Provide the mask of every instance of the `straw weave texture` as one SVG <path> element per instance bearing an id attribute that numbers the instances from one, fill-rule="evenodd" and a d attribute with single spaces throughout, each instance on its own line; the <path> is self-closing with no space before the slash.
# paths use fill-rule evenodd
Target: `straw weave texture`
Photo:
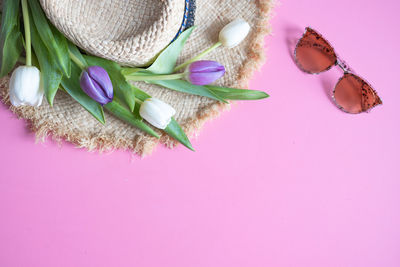
<path id="1" fill-rule="evenodd" d="M 218 40 L 218 34 L 221 28 L 234 19 L 240 17 L 248 21 L 252 29 L 248 37 L 238 46 L 231 49 L 219 48 L 208 55 L 206 59 L 210 59 L 218 61 L 225 65 L 227 71 L 225 76 L 218 81 L 220 85 L 245 88 L 254 71 L 264 62 L 264 38 L 270 31 L 269 21 L 274 0 L 198 0 L 195 23 L 197 27 L 188 41 L 179 61 L 182 62 L 213 44 Z M 106 125 L 101 125 L 77 103 L 65 93 L 59 91 L 56 96 L 53 109 L 46 102 L 39 108 L 26 107 L 10 108 L 18 117 L 26 119 L 39 140 L 44 140 L 50 135 L 56 140 L 65 140 L 90 150 L 106 151 L 116 149 L 126 149 L 142 156 L 150 154 L 159 142 L 172 148 L 177 142 L 157 130 L 163 136 L 160 140 L 150 137 L 139 130 L 119 120 L 106 112 Z M 177 92 L 144 83 L 135 84 L 154 97 L 161 99 L 174 107 L 178 111 L 175 117 L 189 136 L 199 131 L 205 122 L 219 115 L 222 110 L 228 109 L 230 105 L 221 103 L 205 98 Z M 5 77 L 0 82 L 0 95 L 5 103 L 9 106 L 8 89 L 9 77 Z M 99 32 L 99 37 L 107 39 L 107 32 Z M 118 54 L 105 54 L 101 56 L 110 58 L 119 55 Z M 91 0 L 73 2 L 77 3 L 91 3 Z M 125 3 L 130 0 L 111 1 L 112 2 Z M 73 24 L 77 21 L 65 19 L 69 24 Z M 166 5 L 173 2 L 159 1 Z M 155 0 L 143 1 L 155 4 Z M 112 26 L 108 25 L 108 29 L 112 29 Z M 71 13 L 75 12 L 71 9 Z"/>
<path id="2" fill-rule="evenodd" d="M 45 13 L 54 25 L 69 39 L 74 43 L 88 52 L 126 65 L 139 66 L 147 63 L 172 40 L 180 28 L 183 17 L 185 4 L 185 0 L 86 0 L 82 1 L 76 0 L 40 0 Z"/>

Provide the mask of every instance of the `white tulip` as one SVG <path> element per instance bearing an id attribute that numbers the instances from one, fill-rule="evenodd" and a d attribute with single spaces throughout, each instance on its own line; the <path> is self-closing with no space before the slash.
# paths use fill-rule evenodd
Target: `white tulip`
<path id="1" fill-rule="evenodd" d="M 234 47 L 244 40 L 248 34 L 250 30 L 250 25 L 244 20 L 239 18 L 233 21 L 228 24 L 220 31 L 219 36 L 219 42 L 224 46 L 230 48 Z"/>
<path id="2" fill-rule="evenodd" d="M 10 82 L 10 92 L 9 92 L 11 104 L 17 107 L 25 105 L 33 106 L 37 107 L 41 105 L 44 93 L 41 81 L 40 75 L 40 71 L 36 67 L 32 66 L 21 66 L 14 70 L 12 74 Z"/>
<path id="3" fill-rule="evenodd" d="M 168 104 L 158 99 L 154 98 L 149 98 L 144 101 L 141 106 L 139 112 L 141 117 L 155 127 L 161 129 L 165 129 L 171 121 L 171 117 L 175 115 L 176 112 L 175 109 Z"/>

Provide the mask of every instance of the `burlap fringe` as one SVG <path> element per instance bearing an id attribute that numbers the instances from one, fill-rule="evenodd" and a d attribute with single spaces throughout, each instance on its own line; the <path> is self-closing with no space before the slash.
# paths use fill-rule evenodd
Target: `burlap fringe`
<path id="1" fill-rule="evenodd" d="M 151 154 L 158 142 L 156 138 L 144 136 L 137 136 L 135 140 L 128 141 L 122 138 L 117 140 L 115 139 L 110 140 L 109 138 L 102 136 L 82 136 L 81 134 L 73 132 L 64 128 L 56 127 L 52 124 L 35 116 L 35 108 L 29 107 L 20 107 L 16 108 L 10 104 L 8 92 L 9 77 L 6 77 L 0 80 L 0 96 L 3 102 L 13 113 L 17 115 L 18 119 L 23 119 L 26 121 L 28 129 L 35 133 L 36 141 L 38 143 L 45 142 L 49 136 L 59 145 L 62 145 L 63 141 L 67 141 L 74 144 L 77 148 L 85 148 L 89 151 L 107 152 L 120 149 L 131 151 L 135 154 L 143 156 Z"/>
<path id="2" fill-rule="evenodd" d="M 159 142 L 165 144 L 168 148 L 173 148 L 179 143 L 161 131 L 161 140 L 147 136 L 137 136 L 135 140 L 111 139 L 105 136 L 83 136 L 78 133 L 72 132 L 68 129 L 53 127 L 52 123 L 38 119 L 35 115 L 35 109 L 31 107 L 22 107 L 16 108 L 9 104 L 8 90 L 9 76 L 0 80 L 0 96 L 6 105 L 14 113 L 21 119 L 25 119 L 29 129 L 35 132 L 37 142 L 43 142 L 50 136 L 56 142 L 61 145 L 64 140 L 70 142 L 81 148 L 85 148 L 91 151 L 106 152 L 121 149 L 131 151 L 139 156 L 144 157 L 151 154 Z M 272 32 L 269 22 L 272 16 L 273 7 L 276 5 L 277 1 L 273 0 L 259 0 L 258 3 L 262 15 L 256 28 L 252 30 L 251 36 L 252 42 L 249 47 L 248 58 L 239 71 L 238 85 L 242 88 L 248 88 L 248 82 L 256 70 L 260 68 L 265 61 L 264 48 L 264 37 Z M 195 118 L 184 122 L 182 126 L 187 135 L 191 137 L 196 136 L 207 121 L 214 119 L 220 116 L 223 111 L 230 109 L 230 104 L 225 104 L 218 101 L 199 111 Z"/>

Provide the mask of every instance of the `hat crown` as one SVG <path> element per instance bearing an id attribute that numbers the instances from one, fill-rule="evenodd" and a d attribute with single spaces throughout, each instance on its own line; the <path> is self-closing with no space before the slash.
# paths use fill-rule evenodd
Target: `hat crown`
<path id="1" fill-rule="evenodd" d="M 40 0 L 42 7 L 50 21 L 71 41 L 89 53 L 115 61 L 124 65 L 139 66 L 147 63 L 173 39 L 181 26 L 185 8 L 185 0 L 81 0 Z"/>

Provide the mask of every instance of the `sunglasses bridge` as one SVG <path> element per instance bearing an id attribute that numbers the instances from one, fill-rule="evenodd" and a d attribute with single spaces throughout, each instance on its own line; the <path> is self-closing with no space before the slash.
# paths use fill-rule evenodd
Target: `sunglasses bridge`
<path id="1" fill-rule="evenodd" d="M 337 58 L 337 59 L 335 63 L 335 65 L 339 66 L 343 71 L 345 73 L 351 73 L 353 72 L 349 65 L 343 60 L 338 57 Z"/>

